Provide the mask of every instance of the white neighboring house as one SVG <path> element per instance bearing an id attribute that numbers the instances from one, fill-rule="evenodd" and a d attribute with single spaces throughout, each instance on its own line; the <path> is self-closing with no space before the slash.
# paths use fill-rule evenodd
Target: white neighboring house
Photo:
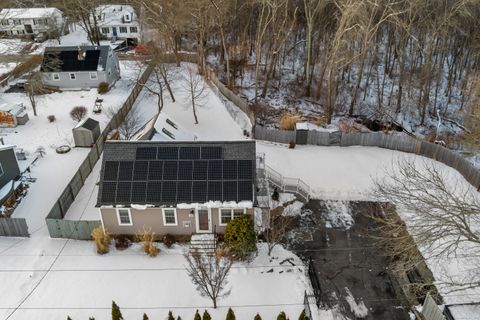
<path id="1" fill-rule="evenodd" d="M 113 4 L 111 5 L 101 5 L 96 8 L 96 21 L 100 34 L 106 38 L 114 40 L 119 39 L 126 39 L 129 44 L 135 44 L 141 41 L 140 24 L 138 17 L 133 7 L 129 5 L 119 4 Z"/>
<path id="2" fill-rule="evenodd" d="M 65 18 L 63 12 L 56 8 L 16 8 L 2 9 L 0 12 L 0 32 L 15 36 L 37 36 L 42 34 L 46 37 L 55 37 L 64 33 L 65 27 Z"/>

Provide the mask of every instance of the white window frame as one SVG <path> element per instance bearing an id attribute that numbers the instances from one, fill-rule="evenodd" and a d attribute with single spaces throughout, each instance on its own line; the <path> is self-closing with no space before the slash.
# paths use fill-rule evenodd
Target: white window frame
<path id="1" fill-rule="evenodd" d="M 98 80 L 98 76 L 97 72 L 90 72 L 89 74 L 90 80 Z"/>
<path id="2" fill-rule="evenodd" d="M 119 29 L 119 33 L 125 34 L 123 33 L 128 33 L 128 28 L 124 26 L 120 26 Z M 122 31 L 123 30 L 125 31 Z"/>
<path id="3" fill-rule="evenodd" d="M 101 33 L 105 34 L 109 34 L 110 32 L 110 28 L 108 27 L 102 27 L 101 29 Z"/>
<path id="4" fill-rule="evenodd" d="M 59 73 L 53 73 L 52 75 L 52 79 L 55 81 L 60 81 L 60 77 Z"/>
<path id="5" fill-rule="evenodd" d="M 131 214 L 131 210 L 128 208 L 118 208 L 116 209 L 118 224 L 121 226 L 132 226 L 133 224 L 132 216 Z M 120 216 L 120 211 L 122 211 L 125 210 L 128 212 L 129 221 L 131 222 L 127 223 L 122 223 Z"/>
<path id="6" fill-rule="evenodd" d="M 163 225 L 166 226 L 177 226 L 178 224 L 178 219 L 177 212 L 176 208 L 162 208 Z M 166 217 L 165 212 L 167 211 L 173 211 L 175 220 L 175 223 L 167 223 L 166 221 Z"/>
<path id="7" fill-rule="evenodd" d="M 138 27 L 134 26 L 133 26 L 129 27 L 130 34 L 131 33 L 138 33 Z M 132 30 L 133 28 L 134 30 L 135 31 Z"/>
<path id="8" fill-rule="evenodd" d="M 76 73 L 69 73 L 69 79 L 72 80 L 76 80 Z M 73 74 L 73 79 L 72 77 Z"/>
<path id="9" fill-rule="evenodd" d="M 246 208 L 219 208 L 219 225 L 221 226 L 225 226 L 229 223 L 223 223 L 222 220 L 222 211 L 225 210 L 229 210 L 230 212 L 230 218 L 229 222 L 235 218 L 234 213 L 235 210 L 241 210 L 243 211 L 242 214 L 246 214 Z"/>

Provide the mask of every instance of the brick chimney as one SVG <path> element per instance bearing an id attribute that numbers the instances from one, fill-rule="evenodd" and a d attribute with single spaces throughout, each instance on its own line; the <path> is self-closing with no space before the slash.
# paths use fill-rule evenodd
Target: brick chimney
<path id="1" fill-rule="evenodd" d="M 83 61 L 85 56 L 85 54 L 82 48 L 80 47 L 78 47 L 78 59 L 79 61 Z"/>

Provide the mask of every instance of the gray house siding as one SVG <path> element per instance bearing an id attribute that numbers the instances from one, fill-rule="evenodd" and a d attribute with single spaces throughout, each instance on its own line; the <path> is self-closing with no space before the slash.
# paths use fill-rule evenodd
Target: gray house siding
<path id="1" fill-rule="evenodd" d="M 106 71 L 96 71 L 97 79 L 90 79 L 90 72 L 63 72 L 55 73 L 59 75 L 59 79 L 57 80 L 54 79 L 54 73 L 43 73 L 43 83 L 50 86 L 62 88 L 67 89 L 84 89 L 97 88 L 100 82 L 109 82 L 107 80 Z M 71 79 L 70 74 L 75 73 L 75 80 Z"/>
<path id="2" fill-rule="evenodd" d="M 113 86 L 115 83 L 120 77 L 120 69 L 118 57 L 111 51 L 109 53 L 109 57 L 107 61 L 106 71 L 104 73 L 105 78 L 105 82 L 109 83 L 110 86 Z"/>
<path id="3" fill-rule="evenodd" d="M 3 173 L 0 176 L 0 188 L 6 185 L 6 184 L 20 175 L 20 171 L 13 147 L 5 150 L 0 150 L 0 165 L 1 163 Z"/>

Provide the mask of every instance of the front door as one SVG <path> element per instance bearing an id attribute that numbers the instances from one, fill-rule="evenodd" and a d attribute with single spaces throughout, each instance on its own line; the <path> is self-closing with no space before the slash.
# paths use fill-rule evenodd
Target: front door
<path id="1" fill-rule="evenodd" d="M 112 34 L 115 38 L 117 35 L 117 28 L 116 27 L 112 27 Z"/>
<path id="2" fill-rule="evenodd" d="M 25 26 L 25 30 L 27 34 L 32 34 L 33 32 L 32 26 L 30 25 L 25 25 L 24 28 Z"/>
<path id="3" fill-rule="evenodd" d="M 211 232 L 211 222 L 210 213 L 209 209 L 197 209 L 196 214 L 197 221 L 196 225 L 197 225 L 196 231 L 199 233 L 206 233 Z"/>

